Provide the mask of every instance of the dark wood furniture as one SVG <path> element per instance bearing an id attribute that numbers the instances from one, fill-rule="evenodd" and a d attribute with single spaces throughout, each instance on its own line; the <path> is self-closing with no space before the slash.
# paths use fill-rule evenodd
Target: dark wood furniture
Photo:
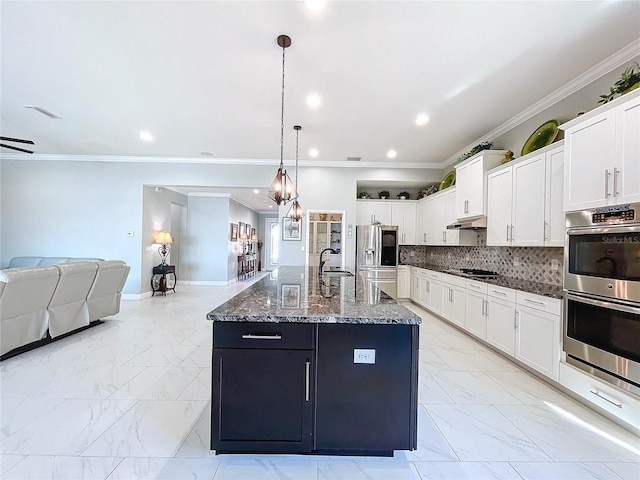
<path id="1" fill-rule="evenodd" d="M 152 296 L 154 296 L 156 292 L 161 292 L 165 297 L 167 291 L 172 289 L 175 294 L 175 287 L 177 283 L 177 277 L 174 265 L 159 265 L 153 267 L 153 271 L 151 280 Z M 173 275 L 173 283 L 171 287 L 168 286 L 167 275 Z"/>
<path id="2" fill-rule="evenodd" d="M 245 254 L 237 256 L 237 280 L 243 280 L 253 275 L 257 272 L 258 262 L 258 256 L 255 254 Z"/>

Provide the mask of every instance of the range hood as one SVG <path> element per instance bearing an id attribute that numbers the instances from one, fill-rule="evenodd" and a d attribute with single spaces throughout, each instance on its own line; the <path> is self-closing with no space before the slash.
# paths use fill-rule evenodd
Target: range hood
<path id="1" fill-rule="evenodd" d="M 447 229 L 456 230 L 478 230 L 487 228 L 487 221 L 486 217 L 477 217 L 479 218 L 459 220 L 451 224 L 446 227 Z"/>

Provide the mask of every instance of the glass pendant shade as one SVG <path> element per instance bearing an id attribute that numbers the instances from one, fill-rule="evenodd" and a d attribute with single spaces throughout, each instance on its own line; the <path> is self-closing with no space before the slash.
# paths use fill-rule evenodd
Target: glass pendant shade
<path id="1" fill-rule="evenodd" d="M 297 199 L 297 197 L 292 204 L 287 214 L 287 217 L 290 218 L 295 221 L 299 221 L 303 218 L 304 214 L 304 212 Z"/>
<path id="2" fill-rule="evenodd" d="M 295 185 L 288 175 L 285 169 L 281 166 L 278 170 L 269 190 L 268 197 L 278 205 L 285 204 L 295 197 Z"/>

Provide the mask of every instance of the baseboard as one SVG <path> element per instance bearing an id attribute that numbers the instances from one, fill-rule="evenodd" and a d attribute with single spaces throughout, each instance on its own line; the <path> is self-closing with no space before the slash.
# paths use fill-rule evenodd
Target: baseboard
<path id="1" fill-rule="evenodd" d="M 121 299 L 124 300 L 142 300 L 146 298 L 150 298 L 152 296 L 152 292 L 148 291 L 149 292 L 144 292 L 140 294 L 121 294 Z"/>
<path id="2" fill-rule="evenodd" d="M 231 283 L 235 282 L 235 280 L 230 280 L 232 281 L 180 281 L 179 283 L 183 285 L 198 286 L 227 286 Z"/>

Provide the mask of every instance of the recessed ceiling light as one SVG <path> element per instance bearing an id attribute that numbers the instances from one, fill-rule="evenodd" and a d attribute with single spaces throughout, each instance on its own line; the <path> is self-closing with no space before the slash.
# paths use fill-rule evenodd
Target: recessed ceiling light
<path id="1" fill-rule="evenodd" d="M 314 109 L 318 108 L 321 104 L 321 98 L 318 94 L 314 93 L 307 96 L 307 104 L 310 108 Z"/>
<path id="2" fill-rule="evenodd" d="M 387 157 L 391 159 L 396 158 L 397 154 L 398 153 L 394 150 L 392 149 L 387 152 Z"/>
<path id="3" fill-rule="evenodd" d="M 150 142 L 154 140 L 153 136 L 147 131 L 141 131 L 139 137 L 140 135 L 140 139 L 141 139 L 144 141 Z"/>
<path id="4" fill-rule="evenodd" d="M 417 115 L 415 120 L 415 124 L 419 126 L 425 125 L 429 121 L 429 117 L 428 115 L 424 113 L 421 113 Z"/>
<path id="5" fill-rule="evenodd" d="M 326 4 L 326 0 L 304 0 L 304 4 L 309 10 L 316 11 L 322 10 Z"/>
<path id="6" fill-rule="evenodd" d="M 310 148 L 309 154 L 312 158 L 316 158 L 319 154 L 319 152 L 316 148 L 312 148 L 311 150 Z"/>
<path id="7" fill-rule="evenodd" d="M 258 194 L 260 193 L 258 189 L 254 189 L 253 192 L 254 194 Z"/>

